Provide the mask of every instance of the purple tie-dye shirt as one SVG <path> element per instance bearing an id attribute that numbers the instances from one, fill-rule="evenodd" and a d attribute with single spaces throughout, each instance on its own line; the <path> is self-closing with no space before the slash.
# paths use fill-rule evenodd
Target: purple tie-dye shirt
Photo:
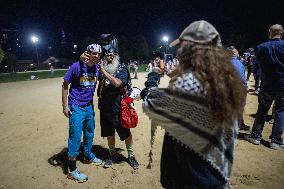
<path id="1" fill-rule="evenodd" d="M 85 63 L 81 62 L 77 62 L 73 63 L 67 72 L 64 77 L 64 81 L 69 83 L 71 84 L 70 86 L 68 100 L 68 105 L 72 105 L 83 106 L 93 101 L 93 97 L 96 86 L 98 74 L 98 69 L 96 65 L 92 67 L 90 67 Z"/>

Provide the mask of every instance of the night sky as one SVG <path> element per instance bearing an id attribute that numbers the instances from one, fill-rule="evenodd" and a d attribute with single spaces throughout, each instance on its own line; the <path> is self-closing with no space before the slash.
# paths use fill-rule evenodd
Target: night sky
<path id="1" fill-rule="evenodd" d="M 267 40 L 267 32 L 270 25 L 277 23 L 284 25 L 284 1 L 279 0 L 261 1 L 232 1 L 210 0 L 206 1 L 200 0 L 191 0 L 183 1 L 179 0 L 147 1 L 126 0 L 122 1 L 101 1 L 97 0 L 89 1 L 42 1 L 38 0 L 22 1 L 14 1 L 6 0 L 6 2 L 1 1 L 0 14 L 0 28 L 15 27 L 20 28 L 26 37 L 33 32 L 38 34 L 41 38 L 43 43 L 50 44 L 60 37 L 61 28 L 63 28 L 68 41 L 76 43 L 82 41 L 86 36 L 97 37 L 102 33 L 111 33 L 117 36 L 133 36 L 137 34 L 141 34 L 145 36 L 151 48 L 156 46 L 161 39 L 162 35 L 166 34 L 170 36 L 170 41 L 177 37 L 186 26 L 192 21 L 203 19 L 212 23 L 221 34 L 222 39 L 226 44 L 236 43 L 235 45 L 246 48 Z"/>

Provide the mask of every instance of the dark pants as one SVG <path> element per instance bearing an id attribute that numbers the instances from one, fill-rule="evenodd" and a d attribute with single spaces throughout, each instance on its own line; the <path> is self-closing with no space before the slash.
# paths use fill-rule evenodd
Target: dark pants
<path id="1" fill-rule="evenodd" d="M 262 137 L 262 133 L 265 121 L 265 119 L 270 108 L 272 104 L 273 100 L 275 100 L 275 117 L 272 129 L 272 132 L 270 136 L 271 142 L 273 142 L 281 144 L 282 142 L 282 137 L 284 126 L 284 92 L 271 92 L 263 91 L 261 90 L 258 96 L 258 109 L 256 115 L 256 116 L 252 130 L 252 136 L 257 139 L 261 139 Z"/>
<path id="2" fill-rule="evenodd" d="M 161 161 L 161 182 L 162 186 L 168 189 L 219 189 L 223 188 L 226 183 L 225 181 L 217 171 L 211 165 L 193 152 L 187 148 L 183 147 L 181 144 L 174 140 L 166 133 L 164 138 L 162 154 Z"/>
<path id="3" fill-rule="evenodd" d="M 243 108 L 243 112 L 240 118 L 239 119 L 239 127 L 240 129 L 243 124 L 244 126 L 244 114 L 246 102 L 247 96 L 246 92 L 245 94 L 245 97 L 243 101 L 244 107 Z"/>
<path id="4" fill-rule="evenodd" d="M 246 80 L 248 81 L 251 74 L 253 70 L 253 68 L 250 64 L 248 67 L 247 65 L 247 76 Z"/>
<path id="5" fill-rule="evenodd" d="M 254 75 L 255 85 L 255 90 L 258 90 L 260 85 L 260 70 L 258 69 L 259 70 L 254 70 L 253 75 Z"/>

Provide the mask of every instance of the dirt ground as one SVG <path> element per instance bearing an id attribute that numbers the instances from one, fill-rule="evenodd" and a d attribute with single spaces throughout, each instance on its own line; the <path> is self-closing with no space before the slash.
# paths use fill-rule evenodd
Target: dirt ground
<path id="1" fill-rule="evenodd" d="M 67 188 L 135 188 L 162 188 L 159 180 L 160 174 L 159 166 L 163 136 L 163 130 L 159 129 L 157 135 L 154 147 L 153 165 L 152 169 L 147 169 L 148 159 L 148 155 L 150 148 L 150 121 L 143 113 L 141 107 L 141 101 L 135 103 L 139 114 L 139 123 L 138 127 L 132 130 L 134 141 L 134 148 L 137 158 L 141 165 L 139 170 L 134 171 L 125 160 L 127 153 L 124 143 L 117 139 L 117 148 L 120 148 L 122 156 L 121 161 L 114 165 L 112 169 L 105 169 L 101 166 L 97 167 L 92 165 L 84 164 L 79 161 L 77 165 L 81 172 L 85 173 L 89 176 L 89 180 L 85 183 L 80 184 L 67 179 L 64 173 L 64 166 L 58 166 L 58 163 L 64 164 L 64 151 L 67 147 L 68 127 L 68 119 L 62 114 L 61 99 L 61 88 L 62 78 L 57 78 L 53 79 L 49 79 L 11 83 L 0 83 L 0 90 L 0 189 L 37 189 L 46 188 L 50 189 Z M 235 155 L 235 161 L 231 181 L 232 186 L 236 189 L 284 189 L 284 151 L 279 151 L 268 149 L 269 142 L 268 138 L 271 131 L 271 124 L 266 123 L 263 135 L 264 141 L 262 145 L 256 146 L 240 139 L 237 142 L 237 149 Z M 107 150 L 107 143 L 106 138 L 100 138 L 99 112 L 96 108 L 96 123 L 94 145 L 94 150 L 100 158 L 105 158 Z M 252 125 L 257 108 L 257 96 L 248 93 L 245 115 L 245 123 L 250 126 Z M 146 79 L 146 73 L 140 73 L 137 80 L 133 80 L 133 85 L 142 88 Z M 168 81 L 167 76 L 161 80 L 161 86 L 166 86 Z M 253 82 L 249 82 L 250 89 L 252 89 Z"/>

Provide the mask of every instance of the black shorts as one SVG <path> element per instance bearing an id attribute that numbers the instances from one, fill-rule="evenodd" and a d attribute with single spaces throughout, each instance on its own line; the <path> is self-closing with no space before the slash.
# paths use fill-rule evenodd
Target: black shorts
<path id="1" fill-rule="evenodd" d="M 121 124 L 119 114 L 107 113 L 105 113 L 101 111 L 100 114 L 101 135 L 101 137 L 115 136 L 115 130 L 116 130 L 119 136 L 121 141 L 123 141 L 128 138 L 131 134 L 130 129 L 124 128 Z"/>

